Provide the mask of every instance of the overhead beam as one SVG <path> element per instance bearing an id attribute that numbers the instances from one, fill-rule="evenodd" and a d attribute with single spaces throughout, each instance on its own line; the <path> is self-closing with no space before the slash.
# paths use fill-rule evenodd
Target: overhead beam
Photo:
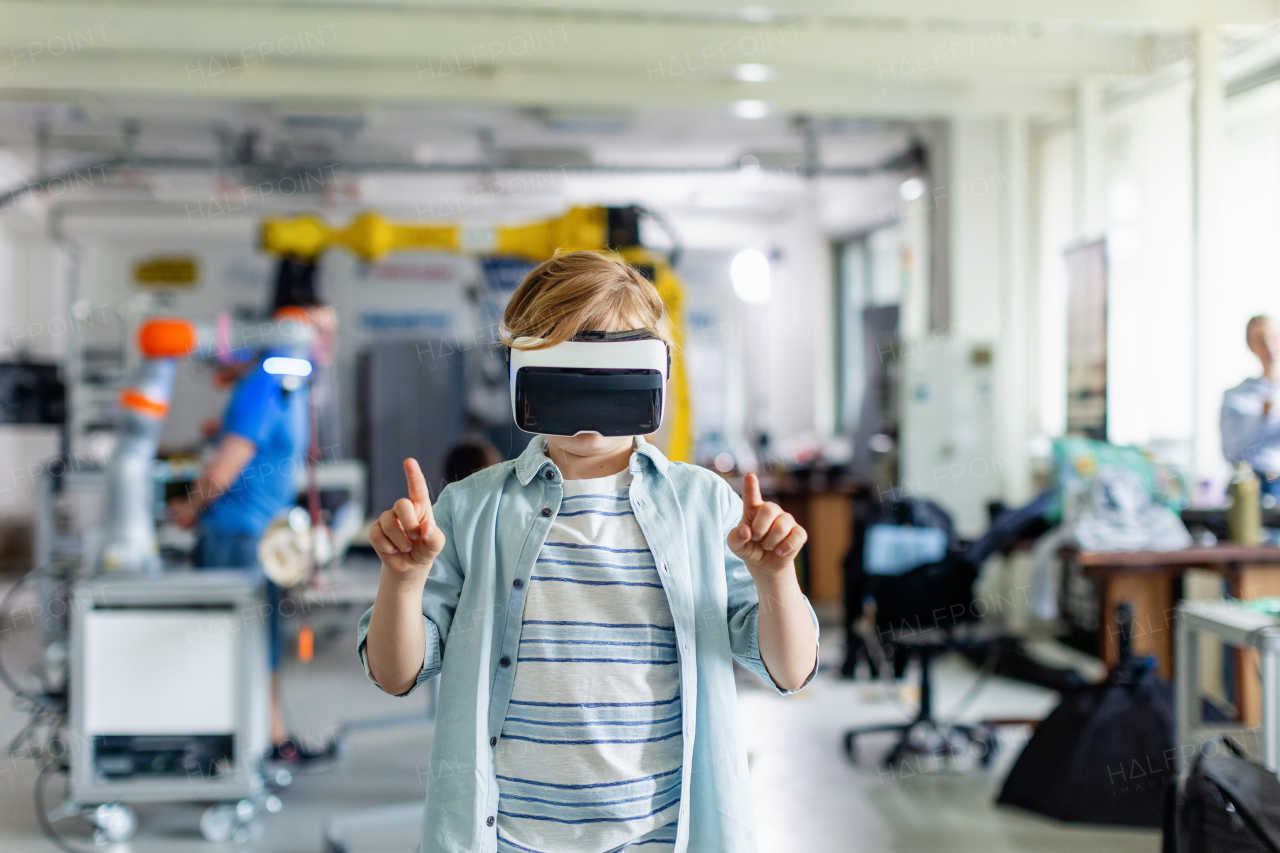
<path id="1" fill-rule="evenodd" d="M 846 28 L 815 23 L 725 24 L 531 17 L 517 14 L 495 18 L 456 11 L 365 9 L 280 5 L 220 8 L 224 4 L 76 3 L 51 4 L 12 0 L 0 4 L 0 84 L 37 66 L 88 53 L 169 55 L 180 75 L 189 62 L 224 58 L 251 64 L 287 63 L 292 60 L 342 61 L 373 58 L 384 63 L 403 62 L 410 73 L 447 61 L 451 68 L 490 69 L 512 65 L 585 66 L 585 70 L 612 69 L 654 81 L 729 76 L 737 63 L 754 62 L 775 66 L 779 73 L 830 70 L 894 82 L 920 74 L 951 75 L 1012 72 L 1093 74 L 1122 69 L 1151 50 L 1151 41 L 1123 34 L 1045 33 L 1024 22 L 971 32 L 907 29 L 866 22 Z"/>
<path id="2" fill-rule="evenodd" d="M 1103 27 L 1189 29 L 1208 24 L 1262 25 L 1280 15 L 1274 0 L 1038 0 L 988 0 L 960 3 L 950 0 L 861 0 L 853 10 L 845 0 L 807 0 L 746 8 L 741 0 L 599 0 L 370 0 L 288 0 L 290 9 L 306 9 L 407 12 L 432 11 L 491 17 L 526 16 L 631 21 L 705 22 L 709 23 L 810 21 L 824 26 L 876 21 L 921 28 L 994 25 L 1027 22 Z M 166 0 L 163 6 L 212 6 L 224 12 L 239 8 L 257 12 L 265 5 L 259 0 Z"/>
<path id="3" fill-rule="evenodd" d="M 175 74 L 171 61 L 143 57 L 127 63 L 86 57 L 40 68 L 25 75 L 21 86 L 8 87 L 12 96 L 29 99 L 73 101 L 96 96 L 127 95 L 286 103 L 298 106 L 336 104 L 466 104 L 482 106 L 617 109 L 621 103 L 630 108 L 688 109 L 721 108 L 728 114 L 730 104 L 744 95 L 731 83 L 661 87 L 636 78 L 612 79 L 603 87 L 599 75 L 549 70 L 496 71 L 490 74 L 433 81 L 406 74 L 390 77 L 383 66 L 359 64 L 269 65 L 242 75 L 231 73 Z M 907 89 L 860 82 L 823 86 L 778 83 L 750 95 L 765 99 L 773 111 L 824 117 L 917 118 L 972 114 L 997 114 L 1014 109 L 1031 116 L 1068 114 L 1071 104 L 1069 92 L 1030 87 L 975 86 L 944 80 Z"/>
<path id="4" fill-rule="evenodd" d="M 248 5 L 222 0 L 211 3 L 44 3 L 10 0 L 0 3 L 0 89 L 40 97 L 80 92 L 215 97 L 228 100 L 343 98 L 364 102 L 471 102 L 509 106 L 647 105 L 704 107 L 744 99 L 763 99 L 782 111 L 808 111 L 817 114 L 913 117 L 1013 110 L 1032 117 L 1063 114 L 1065 91 L 1081 76 L 1125 75 L 1156 47 L 1179 52 L 1179 39 L 1096 34 L 1046 34 L 1024 23 L 976 31 L 909 29 L 877 23 L 849 26 L 785 23 L 676 21 L 644 16 L 634 20 L 542 14 L 529 5 L 499 16 L 493 11 L 410 3 L 311 2 L 300 5 Z M 743 62 L 762 62 L 773 70 L 769 82 L 735 81 L 734 69 Z"/>

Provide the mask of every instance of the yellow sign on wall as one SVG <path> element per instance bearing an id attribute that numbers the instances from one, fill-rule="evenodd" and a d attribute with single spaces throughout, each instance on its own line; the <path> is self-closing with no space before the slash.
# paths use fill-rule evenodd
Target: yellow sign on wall
<path id="1" fill-rule="evenodd" d="M 189 288 L 197 284 L 199 272 L 197 261 L 193 257 L 173 256 L 160 256 L 141 261 L 135 266 L 134 273 L 135 282 L 140 286 L 158 288 L 180 287 Z"/>

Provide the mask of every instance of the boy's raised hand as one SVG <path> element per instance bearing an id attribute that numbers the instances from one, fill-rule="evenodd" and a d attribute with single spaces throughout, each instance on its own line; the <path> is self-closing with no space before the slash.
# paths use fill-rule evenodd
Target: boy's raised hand
<path id="1" fill-rule="evenodd" d="M 743 515 L 739 524 L 728 534 L 727 543 L 730 551 L 743 560 L 751 571 L 772 574 L 782 572 L 792 567 L 794 557 L 807 540 L 807 533 L 790 514 L 783 511 L 776 503 L 762 501 L 758 478 L 753 474 L 747 474 L 743 485 Z"/>
<path id="2" fill-rule="evenodd" d="M 418 462 L 410 457 L 404 462 L 409 497 L 398 500 L 390 510 L 384 512 L 370 528 L 370 543 L 380 556 L 384 567 L 405 575 L 429 570 L 434 558 L 444 549 L 446 538 L 434 521 L 429 489 Z"/>

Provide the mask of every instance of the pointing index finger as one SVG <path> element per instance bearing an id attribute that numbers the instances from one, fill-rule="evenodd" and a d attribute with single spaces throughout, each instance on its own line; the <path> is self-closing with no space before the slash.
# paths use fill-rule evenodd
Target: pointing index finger
<path id="1" fill-rule="evenodd" d="M 427 483 L 419 464 L 416 459 L 409 457 L 404 462 L 404 467 L 408 488 L 408 495 L 418 512 L 421 520 L 426 520 L 432 517 L 430 493 Z"/>
<path id="2" fill-rule="evenodd" d="M 754 474 L 747 474 L 744 479 L 743 492 L 743 522 L 750 522 L 763 502 L 760 490 L 758 477 Z"/>

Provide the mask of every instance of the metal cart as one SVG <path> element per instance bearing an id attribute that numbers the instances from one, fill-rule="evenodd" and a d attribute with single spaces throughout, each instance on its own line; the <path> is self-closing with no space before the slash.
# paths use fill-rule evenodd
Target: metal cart
<path id="1" fill-rule="evenodd" d="M 1205 727 L 1201 719 L 1199 703 L 1199 666 L 1198 637 L 1202 632 L 1218 637 L 1226 644 L 1240 648 L 1258 650 L 1260 658 L 1262 689 L 1262 763 L 1271 771 L 1280 773 L 1280 619 L 1251 609 L 1236 601 L 1214 601 L 1186 602 L 1178 607 L 1176 646 L 1176 730 L 1180 772 L 1184 764 L 1215 731 Z"/>
<path id="2" fill-rule="evenodd" d="M 266 612 L 261 581 L 239 571 L 167 573 L 159 576 L 101 575 L 79 581 L 71 598 L 70 796 L 59 812 L 78 810 L 96 824 L 104 841 L 120 841 L 132 835 L 138 825 L 129 803 L 182 802 L 208 803 L 199 826 L 206 839 L 216 841 L 248 838 L 247 824 L 261 808 L 278 811 L 281 801 L 269 792 L 261 763 L 269 746 Z"/>

